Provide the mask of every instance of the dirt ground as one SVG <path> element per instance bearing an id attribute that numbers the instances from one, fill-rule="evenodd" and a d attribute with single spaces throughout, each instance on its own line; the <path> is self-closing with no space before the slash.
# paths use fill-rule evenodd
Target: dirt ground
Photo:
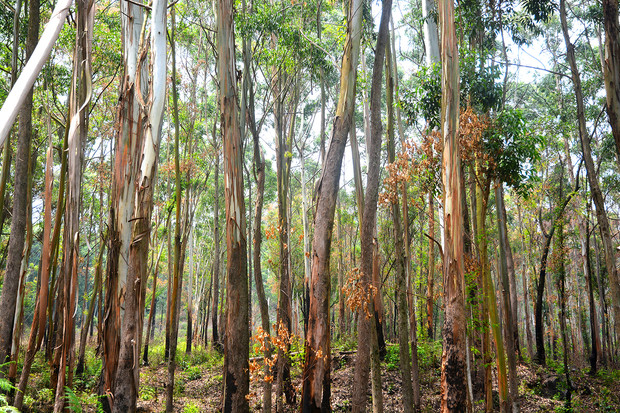
<path id="1" fill-rule="evenodd" d="M 176 377 L 175 392 L 175 412 L 216 412 L 220 404 L 222 393 L 222 377 L 221 364 L 208 367 L 195 366 L 178 372 Z M 566 387 L 564 378 L 550 369 L 544 370 L 536 366 L 521 364 L 518 369 L 519 383 L 519 400 L 522 412 L 565 412 Z M 574 370 L 570 372 L 573 386 L 572 397 L 572 406 L 574 412 L 620 412 L 620 374 L 619 370 L 603 371 L 593 378 L 584 371 Z M 332 408 L 334 412 L 349 412 L 354 373 L 354 352 L 347 352 L 343 354 L 335 353 L 332 368 Z M 162 365 L 143 368 L 140 398 L 138 405 L 140 412 L 162 412 L 165 408 L 166 365 Z M 435 412 L 439 410 L 440 402 L 440 367 L 437 359 L 435 362 L 421 369 L 421 400 L 423 412 Z M 401 380 L 399 370 L 393 364 L 386 363 L 383 370 L 382 382 L 384 405 L 384 412 L 402 412 L 402 403 L 400 394 Z M 262 383 L 253 381 L 250 390 L 250 405 L 253 411 L 261 411 Z M 293 383 L 297 390 L 298 398 L 301 392 L 300 371 L 299 366 L 294 366 L 292 370 Z M 474 405 L 474 411 L 483 411 L 482 401 L 478 400 Z M 499 399 L 495 388 L 494 393 L 495 409 L 499 412 Z M 285 408 L 289 412 L 299 411 L 296 405 Z M 370 386 L 368 390 L 369 399 L 368 410 L 371 410 L 370 395 Z"/>

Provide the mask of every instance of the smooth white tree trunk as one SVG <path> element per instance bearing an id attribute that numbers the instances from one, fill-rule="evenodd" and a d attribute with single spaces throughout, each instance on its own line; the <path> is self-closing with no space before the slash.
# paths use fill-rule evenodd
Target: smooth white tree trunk
<path id="1" fill-rule="evenodd" d="M 3 145 L 6 139 L 16 117 L 29 91 L 32 87 L 42 68 L 48 58 L 52 48 L 58 37 L 73 0 L 60 0 L 57 4 L 31 57 L 27 63 L 3 104 L 0 110 L 0 146 Z"/>
<path id="2" fill-rule="evenodd" d="M 436 23 L 435 18 L 431 13 L 436 14 L 436 8 L 434 0 L 422 0 L 423 29 L 424 33 L 425 57 L 426 63 L 429 67 L 432 63 L 436 63 L 440 61 L 440 54 L 438 34 L 437 24 Z"/>

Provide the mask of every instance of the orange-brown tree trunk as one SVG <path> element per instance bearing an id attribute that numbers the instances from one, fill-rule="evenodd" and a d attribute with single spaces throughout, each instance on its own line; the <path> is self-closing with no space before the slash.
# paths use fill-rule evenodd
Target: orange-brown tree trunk
<path id="1" fill-rule="evenodd" d="M 603 70 L 605 87 L 607 95 L 607 103 L 606 108 L 616 146 L 616 151 L 618 167 L 620 168 L 620 38 L 617 36 L 620 31 L 620 26 L 618 16 L 619 11 L 618 0 L 602 0 L 603 16 L 603 20 L 605 28 L 605 57 L 603 62 Z"/>
<path id="2" fill-rule="evenodd" d="M 454 19 L 454 4 L 452 0 L 441 0 L 439 4 L 439 21 L 441 29 L 442 98 L 441 129 L 443 144 L 442 177 L 444 189 L 444 260 L 443 264 L 445 315 L 443 331 L 443 340 L 444 344 L 441 367 L 441 412 L 464 412 L 466 408 L 467 393 L 466 389 L 465 354 L 466 324 L 464 302 L 464 272 L 463 229 L 460 152 L 458 139 L 459 101 L 459 61 Z"/>
<path id="3" fill-rule="evenodd" d="M 245 210 L 243 184 L 242 139 L 238 120 L 235 57 L 235 39 L 233 29 L 233 0 L 218 0 L 218 51 L 221 128 L 223 138 L 224 156 L 227 256 L 226 309 L 226 331 L 224 345 L 224 379 L 223 412 L 249 412 L 247 396 L 249 389 L 249 354 L 247 258 Z"/>
<path id="4" fill-rule="evenodd" d="M 115 154 L 110 202 L 109 243 L 106 276 L 106 292 L 103 331 L 103 388 L 99 390 L 104 395 L 103 406 L 106 411 L 112 411 L 116 399 L 112 396 L 116 391 L 117 368 L 119 363 L 119 353 L 121 348 L 122 300 L 126 293 L 129 269 L 134 201 L 140 156 L 146 123 L 140 107 L 139 96 L 147 96 L 146 90 L 147 82 L 145 58 L 139 58 L 140 42 L 143 26 L 144 15 L 142 7 L 129 3 L 121 3 L 122 27 L 122 34 L 124 38 L 124 57 L 126 72 L 124 76 L 117 111 L 117 119 L 118 129 L 116 133 Z"/>

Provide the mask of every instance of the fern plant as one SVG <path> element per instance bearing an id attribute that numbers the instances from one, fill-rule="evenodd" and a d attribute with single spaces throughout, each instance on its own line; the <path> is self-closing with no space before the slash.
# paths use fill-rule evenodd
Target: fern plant
<path id="1" fill-rule="evenodd" d="M 74 413 L 82 413 L 82 405 L 80 397 L 70 388 L 66 386 L 65 387 L 65 393 L 68 405 L 69 410 Z"/>

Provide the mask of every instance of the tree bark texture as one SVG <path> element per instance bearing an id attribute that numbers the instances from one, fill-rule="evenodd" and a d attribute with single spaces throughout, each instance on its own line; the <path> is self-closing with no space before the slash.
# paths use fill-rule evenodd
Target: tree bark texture
<path id="1" fill-rule="evenodd" d="M 255 119 L 255 99 L 253 83 L 250 77 L 248 80 L 248 113 L 249 127 L 253 140 L 254 174 L 256 181 L 256 190 L 255 211 L 254 215 L 256 223 L 254 228 L 253 241 L 254 247 L 253 256 L 254 266 L 253 270 L 261 318 L 261 325 L 264 333 L 270 334 L 270 325 L 268 303 L 266 296 L 262 274 L 261 252 L 262 238 L 262 216 L 265 187 L 265 160 L 260 145 L 260 138 Z M 272 380 L 265 380 L 263 386 L 263 412 L 267 413 L 271 413 L 272 407 Z M 266 349 L 264 353 L 265 360 L 271 357 L 271 341 L 267 339 L 265 345 Z M 244 59 L 249 66 L 251 49 L 248 44 L 244 52 Z M 273 378 L 271 369 L 265 362 L 265 375 L 269 375 Z"/>
<path id="2" fill-rule="evenodd" d="M 80 231 L 79 227 L 81 199 L 82 167 L 88 128 L 88 105 L 92 96 L 91 71 L 92 29 L 94 25 L 94 2 L 86 0 L 77 0 L 77 21 L 76 44 L 72 91 L 72 96 L 70 100 L 71 114 L 68 138 L 68 153 L 67 198 L 65 206 L 65 217 L 63 259 L 64 285 L 59 287 L 64 289 L 63 297 L 64 303 L 58 302 L 57 310 L 64 318 L 62 336 L 62 347 L 57 350 L 61 352 L 59 373 L 58 373 L 54 411 L 59 412 L 64 408 L 65 400 L 64 393 L 65 385 L 71 388 L 72 384 L 74 357 L 74 316 L 78 283 L 78 266 L 80 246 Z M 68 372 L 65 377 L 65 370 L 68 365 Z"/>
<path id="3" fill-rule="evenodd" d="M 518 381 L 516 367 L 516 354 L 518 350 L 515 346 L 515 335 L 514 331 L 516 327 L 514 320 L 513 313 L 516 313 L 516 308 L 512 307 L 511 287 L 507 254 L 510 247 L 508 240 L 505 210 L 503 188 L 503 184 L 497 181 L 495 190 L 496 206 L 496 211 L 498 219 L 500 260 L 499 270 L 501 282 L 501 286 L 503 310 L 502 311 L 506 341 L 506 348 L 508 365 L 510 406 L 509 410 L 516 413 L 519 413 L 518 388 Z"/>
<path id="4" fill-rule="evenodd" d="M 460 153 L 458 140 L 459 116 L 459 67 L 458 50 L 454 19 L 454 3 L 450 0 L 441 0 L 439 4 L 439 20 L 441 29 L 442 95 L 441 132 L 443 141 L 442 178 L 444 189 L 444 258 L 443 266 L 445 315 L 443 330 L 443 350 L 441 368 L 441 412 L 465 412 L 467 398 L 465 368 L 465 344 L 466 326 L 464 302 L 464 272 L 463 229 Z"/>
<path id="5" fill-rule="evenodd" d="M 575 57 L 575 48 L 570 40 L 565 5 L 565 1 L 560 1 L 560 17 L 562 29 L 567 51 L 566 56 L 571 69 L 571 74 L 574 88 L 577 111 L 577 120 L 584 162 L 593 200 L 596 207 L 596 216 L 600 229 L 605 259 L 605 263 L 608 270 L 614 316 L 614 329 L 616 337 L 620 337 L 620 282 L 615 257 L 615 249 L 612 242 L 611 230 L 608 217 L 605 208 L 605 201 L 599 184 L 595 165 L 593 160 L 589 135 L 587 129 L 581 80 Z M 609 115 L 613 133 L 617 144 L 620 137 L 620 130 L 615 131 L 613 125 L 619 123 L 620 119 L 615 118 L 620 102 L 615 98 L 613 115 Z M 610 63 L 612 59 L 620 59 L 618 55 L 614 57 L 610 54 L 614 52 L 607 49 L 610 45 L 606 45 L 606 68 Z M 616 13 L 614 21 L 618 28 L 617 1 L 616 4 Z M 610 80 L 607 74 L 605 78 L 606 87 Z M 608 104 L 610 97 L 614 95 L 607 94 Z M 619 78 L 619 74 L 615 74 L 615 81 Z M 615 90 L 616 98 L 619 91 Z M 608 23 L 606 20 L 606 29 Z M 608 106 L 608 115 L 610 107 Z"/>
<path id="6" fill-rule="evenodd" d="M 125 2 L 121 4 L 122 34 L 124 38 L 124 48 L 123 53 L 125 72 L 117 111 L 118 127 L 116 142 L 110 209 L 109 242 L 107 265 L 105 311 L 103 331 L 103 384 L 102 395 L 108 395 L 104 402 L 104 409 L 112 411 L 115 400 L 110 396 L 115 393 L 115 387 L 120 347 L 122 297 L 125 296 L 129 269 L 133 211 L 137 184 L 140 153 L 146 125 L 146 120 L 142 114 L 140 101 L 146 94 L 146 65 L 143 57 L 139 55 L 144 18 L 143 9 L 135 4 Z"/>
<path id="7" fill-rule="evenodd" d="M 380 172 L 381 145 L 383 129 L 381 118 L 381 99 L 383 83 L 383 72 L 386 49 L 389 45 L 389 23 L 392 5 L 392 0 L 383 0 L 381 16 L 374 60 L 370 99 L 371 125 L 371 132 L 367 143 L 368 163 L 368 170 L 362 223 L 361 228 L 361 249 L 360 282 L 364 291 L 368 293 L 368 302 L 362 302 L 362 307 L 358 314 L 358 346 L 356 358 L 355 375 L 352 399 L 352 412 L 362 412 L 366 410 L 366 392 L 370 367 L 369 363 L 371 354 L 378 351 L 376 324 L 373 318 L 369 319 L 367 315 L 375 315 L 375 296 L 380 290 L 374 285 L 372 277 L 373 271 L 373 258 L 375 251 L 375 245 L 378 241 L 376 237 L 376 221 Z M 380 365 L 373 364 L 373 412 L 382 407 L 375 408 L 375 403 L 381 391 L 380 380 Z M 364 306 L 368 306 L 368 311 L 364 310 Z"/>
<path id="8" fill-rule="evenodd" d="M 420 407 L 419 398 L 419 386 L 416 398 L 412 384 L 412 374 L 416 375 L 418 369 L 417 362 L 417 337 L 414 331 L 411 347 L 415 361 L 415 365 L 412 370 L 409 349 L 409 326 L 407 290 L 407 256 L 405 247 L 403 243 L 404 239 L 408 239 L 401 224 L 401 210 L 398 199 L 391 206 L 391 210 L 394 227 L 395 238 L 396 272 L 396 297 L 398 309 L 398 324 L 399 358 L 402 382 L 402 393 L 403 411 L 407 413 L 418 411 Z M 394 91 L 393 82 L 392 59 L 390 47 L 388 44 L 386 60 L 386 93 L 387 115 L 388 157 L 388 162 L 394 163 L 396 158 L 395 153 L 393 96 Z M 416 329 L 415 316 L 415 310 L 412 306 L 413 317 L 412 329 Z M 405 197 L 402 202 L 408 202 Z M 416 376 L 416 385 L 418 380 Z"/>
<path id="9" fill-rule="evenodd" d="M 292 297 L 291 272 L 290 274 L 289 225 L 288 211 L 289 207 L 289 190 L 291 159 L 287 154 L 292 152 L 292 133 L 287 136 L 284 130 L 285 126 L 284 111 L 284 100 L 281 89 L 282 76 L 276 74 L 273 84 L 274 94 L 276 98 L 275 107 L 276 151 L 278 220 L 279 244 L 279 289 L 276 326 L 274 333 L 284 339 L 292 333 Z M 289 355 L 290 345 L 287 339 L 285 344 L 277 348 L 276 379 L 276 411 L 283 411 L 284 407 L 283 394 L 287 404 L 294 404 L 296 397 L 290 376 L 291 362 Z M 294 125 L 297 102 L 297 97 L 293 97 L 293 108 L 290 119 L 290 131 L 294 131 Z"/>
<path id="10" fill-rule="evenodd" d="M 620 169 L 620 39 L 618 35 L 620 32 L 620 26 L 618 16 L 619 11 L 618 0 L 602 0 L 603 19 L 605 30 L 605 54 L 603 64 L 603 70 L 607 101 L 606 109 L 616 146 L 616 153 L 618 166 Z"/>
<path id="11" fill-rule="evenodd" d="M 19 123 L 16 154 L 15 175 L 12 215 L 6 267 L 0 300 L 0 314 L 4 314 L 0 321 L 0 363 L 7 362 L 11 352 L 14 319 L 22 258 L 24 247 L 28 202 L 27 195 L 27 189 L 29 177 L 28 168 L 30 157 L 32 130 L 33 90 L 31 86 L 21 92 L 25 94 L 24 104 L 19 113 Z M 37 43 L 39 30 L 39 0 L 30 0 L 28 13 L 29 17 L 28 33 L 26 43 L 26 56 L 31 57 Z M 7 105 L 9 97 L 3 107 Z M 7 125 L 10 128 L 12 121 Z M 2 368 L 7 369 L 8 365 Z"/>
<path id="12" fill-rule="evenodd" d="M 139 371 L 146 287 L 148 272 L 148 256 L 151 233 L 151 218 L 153 206 L 153 195 L 156 182 L 157 166 L 165 100 L 167 65 L 166 60 L 167 47 L 166 32 L 167 0 L 155 0 L 152 5 L 151 24 L 151 39 L 150 56 L 152 64 L 152 80 L 145 110 L 144 129 L 140 131 L 143 135 L 138 146 L 139 154 L 135 159 L 138 168 L 136 178 L 138 184 L 133 202 L 133 212 L 131 241 L 129 251 L 129 264 L 125 294 L 125 306 L 121 324 L 121 338 L 118 367 L 116 374 L 114 397 L 114 412 L 135 411 L 139 386 Z M 146 44 L 141 44 L 139 62 L 146 58 Z M 136 82 L 142 89 L 142 83 L 148 83 L 140 74 Z"/>
<path id="13" fill-rule="evenodd" d="M 44 193 L 44 224 L 43 239 L 41 253 L 41 266 L 40 279 L 32 326 L 18 386 L 15 396 L 14 405 L 20 411 L 23 406 L 23 401 L 34 357 L 44 335 L 47 307 L 47 290 L 49 282 L 50 241 L 53 180 L 53 151 L 51 135 L 50 134 L 46 158 L 46 165 Z M 43 326 L 39 330 L 41 317 Z M 45 297 L 42 295 L 45 290 Z"/>
<path id="14" fill-rule="evenodd" d="M 249 390 L 249 352 L 247 259 L 245 211 L 243 184 L 242 142 L 237 110 L 236 72 L 235 65 L 235 50 L 233 26 L 233 5 L 231 0 L 218 0 L 218 53 L 221 120 L 221 129 L 223 138 L 226 215 L 227 265 L 226 325 L 224 367 L 224 395 L 223 412 L 247 412 L 249 408 L 246 396 Z"/>
<path id="15" fill-rule="evenodd" d="M 331 394 L 330 371 L 331 356 L 329 302 L 331 287 L 330 262 L 331 242 L 342 161 L 348 133 L 352 123 L 355 101 L 356 73 L 359 57 L 362 23 L 362 0 L 352 0 L 349 5 L 347 33 L 341 67 L 340 90 L 330 145 L 326 154 L 316 192 L 316 208 L 312 249 L 312 274 L 310 282 L 308 329 L 305 344 L 305 354 L 302 389 L 302 412 L 326 412 L 331 410 L 330 401 Z"/>

